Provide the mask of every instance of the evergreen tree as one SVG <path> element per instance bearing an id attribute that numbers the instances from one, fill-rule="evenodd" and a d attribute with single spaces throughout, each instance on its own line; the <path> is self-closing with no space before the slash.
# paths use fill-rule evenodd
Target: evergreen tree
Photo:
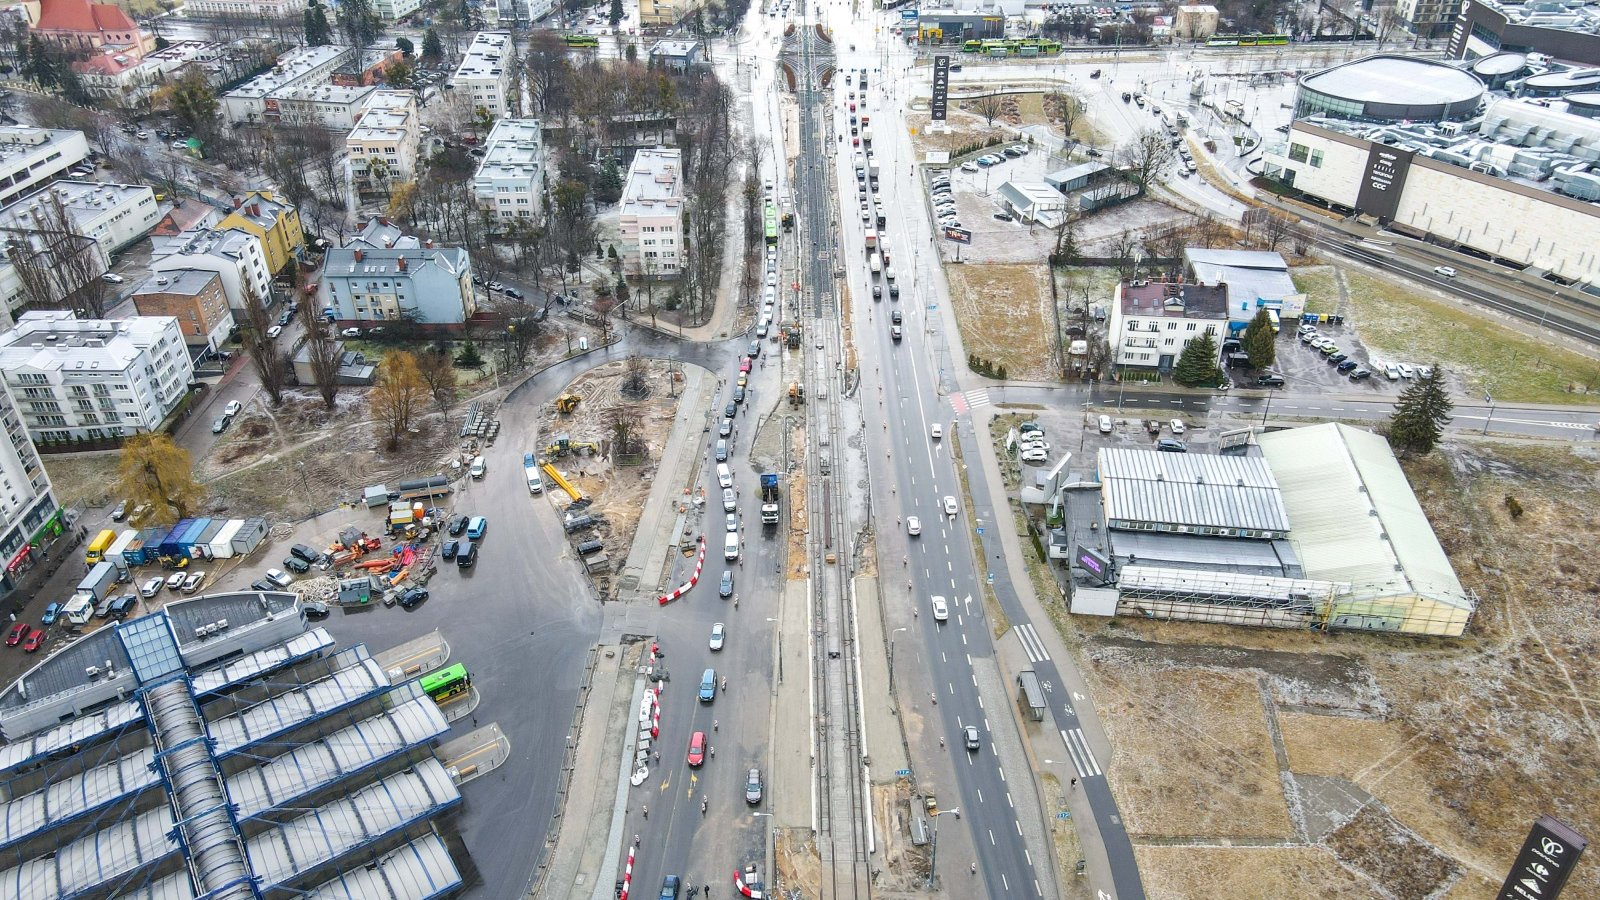
<path id="1" fill-rule="evenodd" d="M 325 10 L 317 0 L 313 0 L 303 13 L 305 43 L 309 46 L 324 46 L 331 43 L 332 35 L 332 29 Z"/>
<path id="2" fill-rule="evenodd" d="M 456 366 L 463 368 L 480 368 L 483 364 L 483 358 L 473 342 L 468 340 L 454 358 Z"/>
<path id="3" fill-rule="evenodd" d="M 622 0 L 611 0 L 609 15 L 609 22 L 612 28 L 616 28 L 624 17 L 624 9 Z"/>
<path id="4" fill-rule="evenodd" d="M 409 57 L 415 54 L 415 47 L 412 41 L 405 37 L 401 37 L 396 40 L 396 48 L 400 50 L 404 56 Z"/>
<path id="5" fill-rule="evenodd" d="M 623 176 L 615 160 L 608 160 L 596 176 L 592 187 L 593 199 L 597 204 L 609 204 L 617 202 L 620 198 L 623 190 L 624 184 Z"/>
<path id="6" fill-rule="evenodd" d="M 1389 423 L 1388 439 L 1392 447 L 1403 456 L 1424 455 L 1434 450 L 1442 436 L 1444 426 L 1450 422 L 1453 406 L 1443 387 L 1443 371 L 1437 366 L 1433 366 L 1429 377 L 1420 377 L 1401 394 Z"/>
<path id="7" fill-rule="evenodd" d="M 1179 384 L 1191 387 L 1216 385 L 1220 379 L 1217 364 L 1218 346 L 1209 330 L 1187 344 L 1178 360 L 1174 373 L 1174 378 Z"/>
<path id="8" fill-rule="evenodd" d="M 381 23 L 368 0 L 343 0 L 340 6 L 338 17 L 338 24 L 349 44 L 357 48 L 364 48 L 372 46 L 381 28 Z"/>
<path id="9" fill-rule="evenodd" d="M 443 49 L 441 40 L 436 30 L 430 26 L 424 34 L 422 49 L 423 58 L 431 62 L 436 62 L 443 58 Z"/>
<path id="10" fill-rule="evenodd" d="M 1275 363 L 1275 339 L 1267 309 L 1261 308 L 1247 326 L 1242 345 L 1248 356 L 1251 367 L 1258 370 L 1266 370 Z"/>

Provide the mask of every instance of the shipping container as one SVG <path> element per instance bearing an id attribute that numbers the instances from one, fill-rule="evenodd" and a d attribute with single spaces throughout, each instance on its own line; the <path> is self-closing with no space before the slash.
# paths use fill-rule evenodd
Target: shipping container
<path id="1" fill-rule="evenodd" d="M 182 519 L 163 537 L 159 549 L 162 556 L 176 557 L 184 555 L 180 542 L 182 537 L 194 524 L 195 519 Z"/>
<path id="2" fill-rule="evenodd" d="M 192 549 L 199 537 L 209 526 L 212 520 L 210 518 L 202 517 L 193 520 L 193 524 L 180 538 L 178 542 L 183 555 L 190 555 Z"/>
<path id="3" fill-rule="evenodd" d="M 255 549 L 264 539 L 267 533 L 268 526 L 265 519 L 257 517 L 244 520 L 243 524 L 233 537 L 231 542 L 235 554 L 240 556 L 247 555 Z"/>
<path id="4" fill-rule="evenodd" d="M 211 519 L 208 527 L 202 531 L 191 547 L 191 555 L 197 558 L 212 559 L 210 546 L 217 536 L 227 524 L 229 520 L 219 519 Z"/>
<path id="5" fill-rule="evenodd" d="M 245 524 L 244 520 L 234 519 L 226 521 L 222 528 L 211 541 L 209 545 L 211 555 L 213 559 L 224 559 L 233 557 L 237 554 L 232 545 L 232 540 Z"/>

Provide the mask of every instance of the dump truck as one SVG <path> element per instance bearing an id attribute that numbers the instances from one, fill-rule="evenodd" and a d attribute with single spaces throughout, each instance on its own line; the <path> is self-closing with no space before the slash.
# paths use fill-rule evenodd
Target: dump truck
<path id="1" fill-rule="evenodd" d="M 537 495 L 543 493 L 544 483 L 536 454 L 530 452 L 523 455 L 526 484 L 531 495 Z"/>
<path id="2" fill-rule="evenodd" d="M 878 245 L 878 233 L 874 230 L 868 229 L 865 233 L 865 246 L 866 250 L 869 255 L 875 255 Z"/>
<path id="3" fill-rule="evenodd" d="M 799 406 L 805 402 L 805 393 L 804 388 L 799 382 L 791 382 L 788 389 L 788 395 L 789 401 L 792 407 Z"/>
<path id="4" fill-rule="evenodd" d="M 764 525 L 777 525 L 779 521 L 780 481 L 779 475 L 775 473 L 766 473 L 761 475 L 760 481 L 761 487 L 761 520 Z"/>

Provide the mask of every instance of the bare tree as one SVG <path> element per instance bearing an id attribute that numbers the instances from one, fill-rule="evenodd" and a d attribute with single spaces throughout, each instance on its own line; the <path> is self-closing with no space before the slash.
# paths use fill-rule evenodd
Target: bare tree
<path id="1" fill-rule="evenodd" d="M 1149 187 L 1153 179 L 1161 174 L 1178 156 L 1167 135 L 1161 130 L 1152 128 L 1143 130 L 1116 149 L 1116 160 L 1141 187 Z"/>
<path id="2" fill-rule="evenodd" d="M 995 119 L 1003 113 L 1005 106 L 1005 100 L 1002 94 L 995 93 L 976 97 L 972 103 L 972 108 L 978 114 L 984 117 L 987 126 L 992 127 Z"/>
<path id="3" fill-rule="evenodd" d="M 1262 224 L 1262 237 L 1269 250 L 1276 251 L 1290 235 L 1293 229 L 1294 221 L 1288 216 L 1277 212 L 1273 212 L 1268 214 Z"/>
<path id="4" fill-rule="evenodd" d="M 423 350 L 415 355 L 416 368 L 430 395 L 438 407 L 441 414 L 446 413 L 455 398 L 457 389 L 457 378 L 453 362 L 444 343 L 440 342 Z"/>
<path id="5" fill-rule="evenodd" d="M 1054 116 L 1061 121 L 1064 136 L 1070 139 L 1076 123 L 1081 119 L 1085 108 L 1084 100 L 1076 88 L 1068 87 L 1052 92 L 1048 97 Z"/>
<path id="6" fill-rule="evenodd" d="M 648 370 L 648 364 L 645 358 L 632 353 L 624 362 L 625 377 L 623 383 L 622 390 L 630 396 L 639 397 L 645 393 Z"/>
<path id="7" fill-rule="evenodd" d="M 241 285 L 242 320 L 239 324 L 242 344 L 251 361 L 262 387 L 267 393 L 273 407 L 281 405 L 289 367 L 283 354 L 278 350 L 275 340 L 268 336 L 268 331 L 273 324 L 263 303 L 252 287 L 246 282 Z"/>
<path id="8" fill-rule="evenodd" d="M 105 318 L 109 287 L 100 277 L 106 270 L 106 260 L 97 240 L 77 233 L 77 225 L 59 197 L 52 192 L 45 195 L 39 209 L 28 212 L 33 218 L 33 228 L 9 228 L 4 231 L 10 238 L 7 254 L 14 265 L 29 306 L 36 309 L 72 309 L 85 319 Z"/>
<path id="9" fill-rule="evenodd" d="M 377 380 L 371 396 L 373 418 L 379 423 L 387 437 L 386 448 L 392 451 L 398 448 L 403 437 L 409 430 L 429 390 L 421 375 L 414 356 L 404 351 L 394 351 L 386 355 L 380 364 Z"/>
<path id="10" fill-rule="evenodd" d="M 613 456 L 636 456 L 643 453 L 644 449 L 639 437 L 643 427 L 643 410 L 636 404 L 623 403 L 613 407 L 608 411 L 605 424 L 611 435 Z"/>
<path id="11" fill-rule="evenodd" d="M 317 307 L 308 296 L 300 306 L 300 316 L 306 335 L 306 346 L 309 366 L 318 390 L 327 410 L 334 410 L 339 389 L 339 372 L 343 348 L 333 335 L 333 326 L 317 312 Z"/>

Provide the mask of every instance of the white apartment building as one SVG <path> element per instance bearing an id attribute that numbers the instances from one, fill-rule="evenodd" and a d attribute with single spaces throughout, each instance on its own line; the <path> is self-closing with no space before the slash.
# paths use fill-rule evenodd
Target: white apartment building
<path id="1" fill-rule="evenodd" d="M 474 37 L 452 79 L 455 91 L 465 95 L 474 110 L 481 108 L 494 117 L 504 116 L 508 110 L 506 93 L 511 77 L 510 57 L 514 52 L 510 32 L 482 31 Z"/>
<path id="2" fill-rule="evenodd" d="M 328 45 L 298 48 L 283 55 L 274 68 L 227 92 L 221 98 L 224 115 L 230 124 L 257 124 L 277 117 L 277 93 L 302 85 L 320 83 L 341 65 L 355 58 L 355 52 L 349 47 Z"/>
<path id="3" fill-rule="evenodd" d="M 417 11 L 421 6 L 421 0 L 372 0 L 371 8 L 375 15 L 386 22 L 394 22 Z"/>
<path id="4" fill-rule="evenodd" d="M 495 213 L 499 220 L 524 219 L 538 221 L 542 215 L 542 204 L 545 181 L 545 157 L 541 125 L 538 119 L 501 119 L 495 123 L 484 145 L 484 154 L 474 178 L 474 193 L 480 206 Z"/>
<path id="5" fill-rule="evenodd" d="M 1111 305 L 1107 336 L 1113 349 L 1116 366 L 1152 368 L 1164 373 L 1174 369 L 1181 355 L 1190 342 L 1204 334 L 1210 334 L 1220 361 L 1220 348 L 1228 322 L 1227 286 L 1136 281 L 1119 283 Z"/>
<path id="6" fill-rule="evenodd" d="M 555 10 L 557 3 L 553 0 L 488 0 L 481 8 L 485 23 L 491 25 L 530 25 L 542 19 Z"/>
<path id="7" fill-rule="evenodd" d="M 199 229 L 184 232 L 176 237 L 152 242 L 157 245 L 151 261 L 152 271 L 159 273 L 191 269 L 199 269 L 216 272 L 220 276 L 229 306 L 237 321 L 247 321 L 244 312 L 244 295 L 251 290 L 263 305 L 270 305 L 272 294 L 271 275 L 262 245 L 257 237 L 241 229 L 230 228 L 225 230 Z"/>
<path id="8" fill-rule="evenodd" d="M 0 208 L 9 205 L 82 162 L 88 155 L 89 149 L 83 132 L 11 126 L 0 128 Z"/>
<path id="9" fill-rule="evenodd" d="M 62 530 L 60 511 L 52 494 L 50 481 L 34 444 L 24 425 L 15 398 L 0 385 L 0 417 L 7 440 L 0 441 L 0 555 L 6 564 L 0 574 L 0 589 L 9 590 L 15 587 L 14 577 L 43 559 L 33 555 L 44 543 Z"/>
<path id="10" fill-rule="evenodd" d="M 149 98 L 159 86 L 182 75 L 192 65 L 201 65 L 221 59 L 226 44 L 194 40 L 172 42 L 167 46 L 138 60 L 118 55 L 94 57 L 74 66 L 85 89 L 90 95 L 131 106 Z"/>
<path id="11" fill-rule="evenodd" d="M 357 206 L 361 196 L 384 195 L 392 186 L 412 180 L 416 172 L 420 141 L 420 125 L 416 94 L 412 91 L 378 90 L 369 96 L 366 108 L 346 138 L 346 161 L 348 185 Z"/>
<path id="12" fill-rule="evenodd" d="M 303 84 L 275 92 L 274 97 L 277 105 L 279 121 L 285 125 L 319 126 L 330 130 L 343 131 L 352 129 L 367 105 L 369 99 L 376 90 L 374 86 L 351 86 L 328 84 Z"/>
<path id="13" fill-rule="evenodd" d="M 13 329 L 0 336 L 0 371 L 32 439 L 41 443 L 109 439 L 157 429 L 183 398 L 193 378 L 193 367 L 175 317 L 136 317 L 119 320 L 78 320 L 70 310 L 49 310 L 24 313 Z"/>
<path id="14" fill-rule="evenodd" d="M 94 239 L 108 257 L 142 238 L 154 228 L 161 218 L 161 213 L 151 188 L 141 185 L 113 184 L 79 181 L 58 181 L 0 210 L 0 232 L 12 235 L 34 231 L 49 223 L 54 215 L 54 205 L 58 200 L 72 223 L 74 233 Z"/>
<path id="15" fill-rule="evenodd" d="M 189 17 L 221 17 L 259 19 L 301 18 L 308 5 L 307 0 L 188 0 L 184 5 L 184 14 Z"/>
<path id="16" fill-rule="evenodd" d="M 624 249 L 624 273 L 630 276 L 648 278 L 676 278 L 682 269 L 684 235 L 683 224 L 684 190 L 680 150 L 667 148 L 639 149 L 631 163 L 621 200 L 620 231 Z"/>

